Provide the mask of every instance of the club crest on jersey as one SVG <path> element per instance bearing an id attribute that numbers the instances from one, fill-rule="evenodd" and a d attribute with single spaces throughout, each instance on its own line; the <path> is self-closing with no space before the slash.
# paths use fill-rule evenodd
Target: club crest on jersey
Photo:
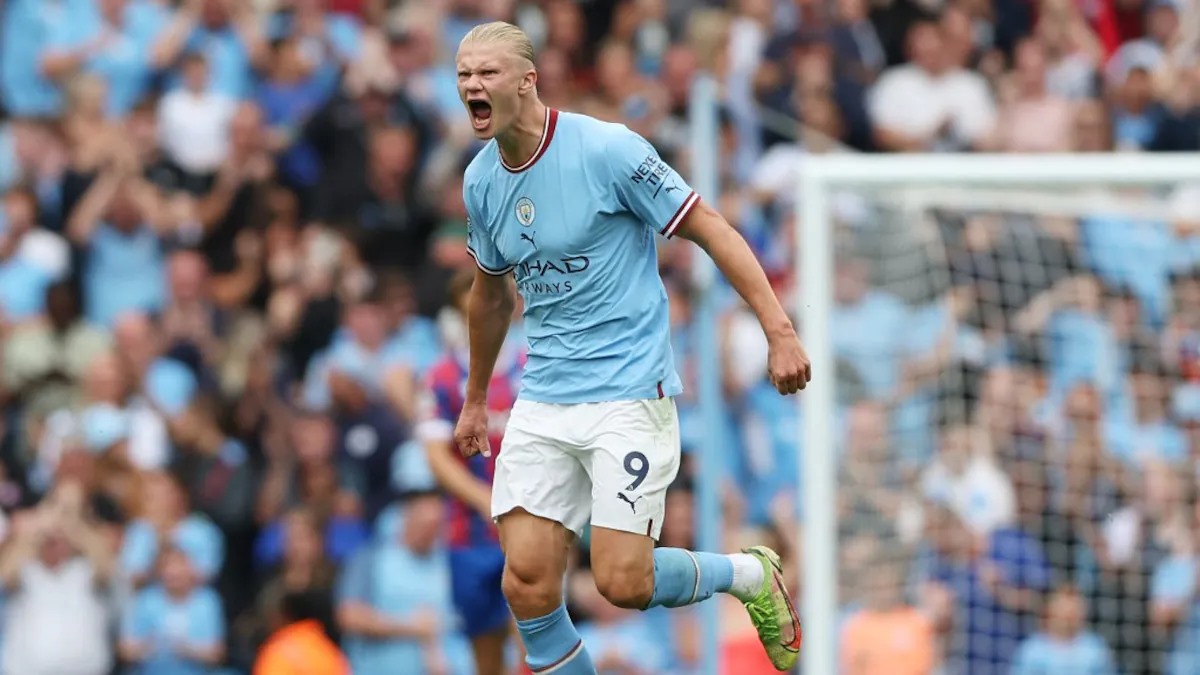
<path id="1" fill-rule="evenodd" d="M 522 197 L 517 201 L 515 211 L 517 219 L 522 226 L 528 227 L 532 225 L 534 221 L 536 212 L 534 204 L 530 198 Z"/>

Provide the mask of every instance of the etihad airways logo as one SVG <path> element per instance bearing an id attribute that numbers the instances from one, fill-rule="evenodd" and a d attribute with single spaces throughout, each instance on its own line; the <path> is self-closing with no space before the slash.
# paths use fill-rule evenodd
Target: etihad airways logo
<path id="1" fill-rule="evenodd" d="M 550 273 L 566 275 L 582 273 L 590 267 L 590 259 L 584 256 L 568 256 L 555 259 L 537 259 L 519 263 L 517 267 L 517 275 L 518 279 L 533 277 L 543 277 Z"/>
<path id="2" fill-rule="evenodd" d="M 519 263 L 515 270 L 518 289 L 523 296 L 542 295 L 553 295 L 571 292 L 574 288 L 574 283 L 571 278 L 590 269 L 590 259 L 584 256 L 565 256 L 555 259 L 535 259 Z"/>

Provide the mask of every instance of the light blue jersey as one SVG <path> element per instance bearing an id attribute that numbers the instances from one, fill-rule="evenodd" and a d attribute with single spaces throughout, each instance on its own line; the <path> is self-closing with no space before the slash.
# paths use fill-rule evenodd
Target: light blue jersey
<path id="1" fill-rule="evenodd" d="M 625 126 L 548 109 L 542 140 L 533 156 L 519 168 L 505 165 L 494 139 L 473 159 L 464 177 L 464 197 L 469 215 L 468 248 L 483 271 L 496 275 L 513 274 L 522 297 L 529 353 L 519 398 L 546 403 L 570 404 L 658 398 L 682 393 L 669 339 L 668 300 L 657 269 L 656 233 L 670 237 L 699 198 L 675 170 L 662 161 L 649 143 Z"/>
<path id="2" fill-rule="evenodd" d="M 1085 632 L 1069 640 L 1056 640 L 1042 633 L 1032 635 L 1020 645 L 1013 660 L 1012 675 L 1113 675 L 1117 672 L 1108 646 L 1100 637 L 1089 632 Z"/>

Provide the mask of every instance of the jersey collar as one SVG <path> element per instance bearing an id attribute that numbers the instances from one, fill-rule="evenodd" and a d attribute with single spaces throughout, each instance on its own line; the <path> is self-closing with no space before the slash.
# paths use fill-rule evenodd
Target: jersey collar
<path id="1" fill-rule="evenodd" d="M 532 167 L 546 152 L 552 140 L 557 122 L 558 111 L 547 106 L 542 136 L 536 150 L 528 160 L 519 166 L 514 167 L 505 162 L 502 154 L 498 152 L 500 163 L 506 170 L 512 173 L 520 173 Z"/>

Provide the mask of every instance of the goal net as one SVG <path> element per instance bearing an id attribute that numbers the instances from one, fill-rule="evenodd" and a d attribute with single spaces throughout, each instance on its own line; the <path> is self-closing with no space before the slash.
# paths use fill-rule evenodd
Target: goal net
<path id="1" fill-rule="evenodd" d="M 1194 156 L 894 157 L 812 159 L 797 193 L 801 324 L 816 376 L 805 396 L 801 473 L 804 520 L 805 673 L 1169 673 L 1200 673 L 1200 341 L 1200 159 Z"/>

